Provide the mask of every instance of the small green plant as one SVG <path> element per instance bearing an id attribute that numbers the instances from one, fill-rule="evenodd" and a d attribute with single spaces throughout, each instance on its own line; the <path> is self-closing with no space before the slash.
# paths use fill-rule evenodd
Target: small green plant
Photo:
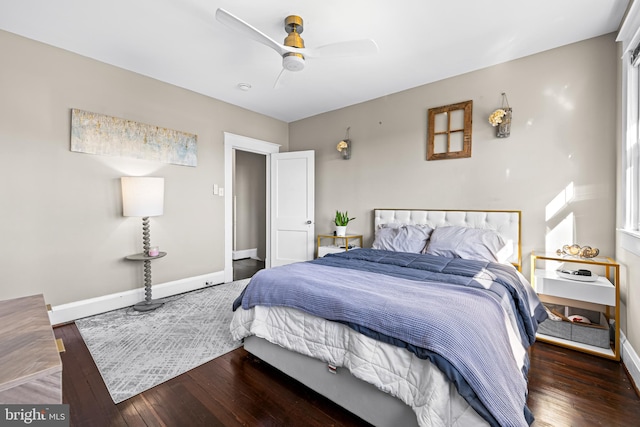
<path id="1" fill-rule="evenodd" d="M 349 218 L 348 213 L 349 212 L 344 212 L 336 211 L 335 221 L 335 225 L 338 226 L 347 226 L 348 222 L 353 220 L 356 218 Z"/>

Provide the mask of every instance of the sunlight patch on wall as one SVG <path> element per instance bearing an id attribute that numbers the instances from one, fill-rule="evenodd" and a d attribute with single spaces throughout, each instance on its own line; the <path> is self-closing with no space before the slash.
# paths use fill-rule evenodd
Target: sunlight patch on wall
<path id="1" fill-rule="evenodd" d="M 574 183 L 570 182 L 563 190 L 548 203 L 545 209 L 545 220 L 548 221 L 556 215 L 565 207 L 575 198 L 575 194 Z"/>
<path id="2" fill-rule="evenodd" d="M 545 252 L 550 253 L 555 253 L 557 249 L 561 248 L 566 244 L 572 244 L 575 240 L 575 217 L 572 211 L 559 223 L 552 229 L 548 229 L 545 238 Z"/>
<path id="3" fill-rule="evenodd" d="M 562 89 L 557 92 L 550 88 L 545 90 L 543 93 L 546 96 L 554 99 L 556 103 L 565 109 L 569 111 L 574 110 L 575 106 L 571 100 L 562 93 L 568 92 L 569 85 L 564 85 Z"/>

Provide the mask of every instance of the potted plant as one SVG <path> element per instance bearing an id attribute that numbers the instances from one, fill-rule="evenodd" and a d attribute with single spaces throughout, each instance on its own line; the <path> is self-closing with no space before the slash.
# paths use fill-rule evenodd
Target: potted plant
<path id="1" fill-rule="evenodd" d="M 341 237 L 346 235 L 346 228 L 349 222 L 356 218 L 349 218 L 348 212 L 344 212 L 336 211 L 335 219 L 336 231 L 336 236 L 341 236 Z"/>

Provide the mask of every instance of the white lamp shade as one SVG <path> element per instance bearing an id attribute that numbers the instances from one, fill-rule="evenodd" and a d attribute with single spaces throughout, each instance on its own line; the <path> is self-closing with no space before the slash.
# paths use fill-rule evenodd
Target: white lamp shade
<path id="1" fill-rule="evenodd" d="M 123 216 L 132 216 L 139 217 L 158 216 L 163 214 L 164 196 L 164 178 L 160 177 L 121 177 L 122 194 L 123 202 Z"/>

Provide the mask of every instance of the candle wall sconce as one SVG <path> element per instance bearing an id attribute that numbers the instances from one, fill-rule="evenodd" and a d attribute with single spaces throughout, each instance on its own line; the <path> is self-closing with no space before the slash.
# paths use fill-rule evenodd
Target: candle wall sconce
<path id="1" fill-rule="evenodd" d="M 494 111 L 489 117 L 489 122 L 492 126 L 496 127 L 496 137 L 501 138 L 506 138 L 510 136 L 510 130 L 512 115 L 512 109 L 509 105 L 506 93 L 502 92 L 502 107 Z"/>
<path id="2" fill-rule="evenodd" d="M 341 152 L 342 156 L 343 159 L 346 160 L 350 159 L 351 155 L 351 140 L 349 139 L 349 135 L 350 127 L 348 127 L 346 133 L 345 139 L 341 141 L 337 144 L 337 150 Z"/>

